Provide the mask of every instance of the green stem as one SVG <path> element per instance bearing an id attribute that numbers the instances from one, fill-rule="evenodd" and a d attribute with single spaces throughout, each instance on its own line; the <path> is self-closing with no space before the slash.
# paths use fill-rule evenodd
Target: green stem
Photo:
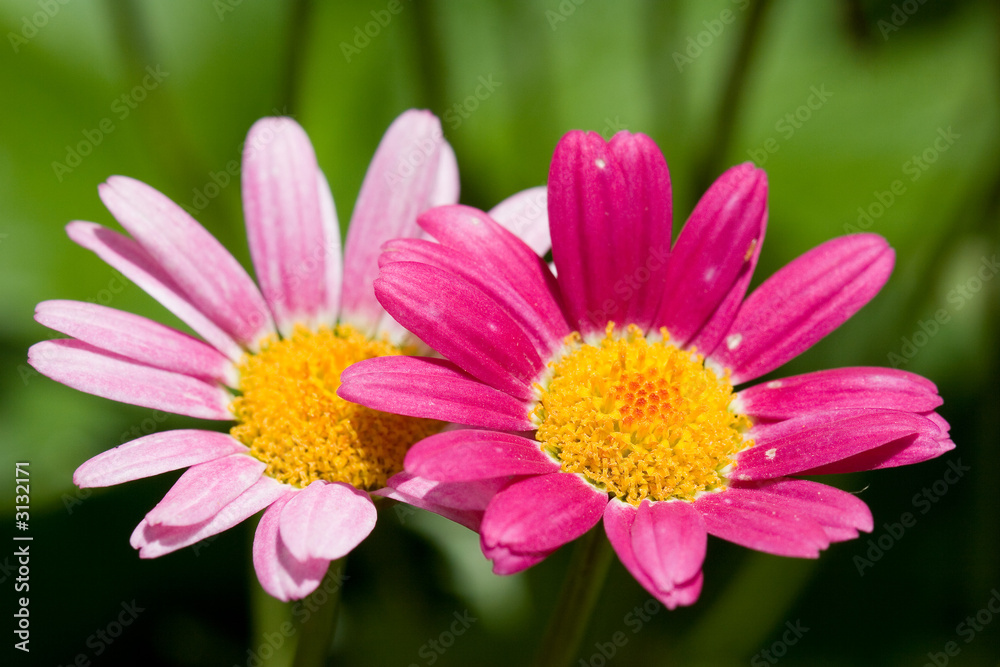
<path id="1" fill-rule="evenodd" d="M 558 667 L 570 665 L 577 652 L 592 611 L 595 605 L 612 559 L 613 551 L 602 529 L 598 526 L 579 539 L 575 547 L 565 580 L 535 663 L 539 667 Z"/>
<path id="2" fill-rule="evenodd" d="M 303 623 L 299 631 L 295 651 L 293 667 L 314 667 L 324 665 L 335 633 L 340 603 L 340 592 L 342 587 L 343 573 L 346 557 L 332 562 L 323 580 L 317 589 L 301 603 L 306 610 L 314 610 Z"/>

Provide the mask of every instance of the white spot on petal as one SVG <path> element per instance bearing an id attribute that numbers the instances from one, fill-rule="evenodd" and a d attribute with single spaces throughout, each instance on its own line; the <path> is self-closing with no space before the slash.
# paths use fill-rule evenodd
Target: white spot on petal
<path id="1" fill-rule="evenodd" d="M 772 389 L 777 389 L 783 387 L 783 383 L 780 379 L 766 383 L 766 387 Z"/>
<path id="2" fill-rule="evenodd" d="M 600 169 L 604 169 L 606 166 L 606 162 L 602 159 L 599 158 L 595 160 L 595 165 Z"/>
<path id="3" fill-rule="evenodd" d="M 737 333 L 729 336 L 725 339 L 726 345 L 729 350 L 733 350 L 741 344 L 743 338 L 741 334 Z"/>
<path id="4" fill-rule="evenodd" d="M 704 276 L 704 280 L 707 284 L 707 282 L 711 282 L 717 273 L 717 267 L 710 267 L 705 271 Z"/>
<path id="5" fill-rule="evenodd" d="M 776 448 L 771 448 L 765 452 L 765 455 L 768 460 L 774 460 L 774 459 L 776 455 Z"/>

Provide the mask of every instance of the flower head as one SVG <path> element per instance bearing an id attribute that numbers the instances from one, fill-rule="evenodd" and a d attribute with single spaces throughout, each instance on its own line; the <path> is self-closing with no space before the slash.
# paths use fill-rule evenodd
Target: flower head
<path id="1" fill-rule="evenodd" d="M 926 460 L 953 448 L 945 421 L 933 411 L 942 403 L 933 384 L 911 373 L 881 368 L 834 369 L 746 386 L 812 346 L 873 298 L 891 274 L 894 253 L 879 235 L 861 234 L 834 239 L 795 259 L 746 297 L 766 229 L 765 173 L 748 163 L 726 171 L 701 199 L 672 246 L 670 177 L 661 152 L 648 137 L 621 132 L 607 143 L 597 135 L 571 131 L 557 146 L 549 175 L 548 206 L 556 279 L 545 263 L 486 214 L 460 205 L 431 209 L 418 222 L 436 241 L 400 241 L 387 244 L 374 290 L 385 310 L 447 359 L 383 357 L 354 364 L 343 374 L 340 395 L 373 408 L 462 423 L 470 428 L 433 434 L 408 450 L 404 472 L 390 479 L 388 495 L 420 505 L 434 503 L 465 512 L 460 520 L 480 532 L 482 548 L 497 573 L 509 574 L 531 566 L 601 522 L 622 563 L 647 590 L 672 609 L 698 599 L 708 534 L 757 550 L 786 556 L 817 557 L 820 550 L 873 528 L 866 503 L 836 488 L 792 477 L 890 467 Z"/>
<path id="2" fill-rule="evenodd" d="M 347 554 L 373 530 L 377 514 L 369 493 L 382 488 L 387 478 L 400 471 L 409 445 L 441 429 L 441 422 L 381 412 L 347 402 L 336 395 L 342 369 L 362 359 L 416 352 L 415 341 L 379 306 L 372 289 L 380 246 L 389 239 L 419 235 L 415 217 L 426 208 L 458 201 L 458 175 L 453 152 L 442 138 L 439 120 L 427 112 L 409 110 L 392 123 L 375 154 L 354 209 L 343 258 L 334 202 L 305 131 L 290 118 L 262 118 L 250 130 L 243 153 L 242 191 L 250 251 L 260 289 L 228 251 L 181 208 L 150 186 L 118 175 L 99 187 L 101 198 L 132 238 L 88 222 L 70 222 L 68 235 L 136 283 L 200 335 L 202 340 L 139 316 L 90 303 L 51 300 L 37 305 L 38 321 L 73 338 L 37 343 L 28 358 L 38 371 L 71 387 L 115 400 L 199 418 L 236 422 L 229 434 L 203 430 L 175 430 L 142 437 L 96 456 L 78 469 L 73 480 L 81 487 L 107 486 L 182 468 L 189 468 L 132 534 L 131 543 L 145 559 L 160 556 L 216 534 L 267 508 L 255 535 L 253 559 L 260 582 L 269 593 L 284 600 L 303 597 L 317 586 L 331 561 Z M 533 231 L 532 220 L 521 214 L 538 193 L 530 191 L 506 201 L 501 212 L 509 224 Z"/>

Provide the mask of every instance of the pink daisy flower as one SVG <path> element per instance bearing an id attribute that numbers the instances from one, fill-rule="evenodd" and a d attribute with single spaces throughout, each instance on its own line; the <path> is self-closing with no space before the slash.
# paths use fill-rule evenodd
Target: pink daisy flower
<path id="1" fill-rule="evenodd" d="M 96 456 L 77 469 L 73 480 L 81 487 L 103 487 L 188 467 L 134 531 L 130 541 L 144 559 L 162 556 L 227 529 L 266 508 L 254 540 L 253 563 L 265 591 L 282 600 L 302 598 L 317 587 L 332 560 L 345 556 L 372 531 L 377 513 L 370 495 L 401 469 L 407 447 L 441 428 L 441 422 L 381 413 L 336 397 L 341 370 L 363 358 L 414 353 L 414 341 L 383 311 L 372 291 L 380 246 L 389 239 L 420 234 L 414 220 L 425 208 L 457 202 L 459 185 L 454 153 L 443 139 L 439 120 L 427 111 L 407 111 L 389 127 L 371 163 L 352 216 L 343 259 L 333 199 L 305 131 L 290 118 L 263 118 L 250 129 L 243 153 L 242 192 L 251 256 L 261 290 L 228 251 L 181 208 L 150 186 L 118 175 L 99 187 L 101 199 L 132 238 L 89 222 L 71 222 L 67 234 L 134 282 L 199 334 L 203 341 L 140 316 L 89 303 L 51 300 L 37 305 L 36 320 L 73 338 L 39 342 L 29 351 L 29 361 L 39 372 L 76 389 L 118 401 L 203 419 L 237 422 L 229 434 L 205 430 L 174 430 L 139 438 Z M 500 217 L 544 245 L 547 233 L 537 233 L 528 211 L 539 193 L 527 190 L 499 206 Z M 544 214 L 533 219 L 547 227 Z"/>
<path id="2" fill-rule="evenodd" d="M 387 244 L 374 292 L 389 314 L 447 359 L 387 357 L 359 362 L 343 373 L 339 395 L 376 409 L 472 426 L 429 436 L 408 450 L 404 472 L 389 479 L 387 495 L 438 511 L 442 505 L 481 535 L 481 547 L 499 575 L 522 571 L 603 521 L 608 539 L 621 561 L 643 587 L 670 608 L 695 602 L 701 588 L 708 534 L 754 549 L 783 556 L 816 557 L 822 549 L 873 528 L 867 504 L 848 492 L 792 476 L 850 472 L 904 465 L 933 458 L 953 448 L 946 422 L 933 411 L 942 403 L 932 382 L 910 373 L 882 368 L 848 368 L 811 373 L 741 388 L 804 351 L 855 313 L 879 291 L 891 272 L 895 253 L 879 235 L 859 234 L 831 240 L 797 258 L 745 297 L 761 249 L 767 218 L 765 173 L 748 163 L 729 169 L 710 187 L 671 248 L 671 192 L 667 166 L 657 146 L 647 136 L 619 133 L 608 143 L 593 133 L 571 132 L 558 143 L 549 174 L 548 208 L 556 278 L 538 257 L 486 214 L 461 205 L 436 208 L 422 215 L 418 223 L 440 243 L 406 238 Z"/>

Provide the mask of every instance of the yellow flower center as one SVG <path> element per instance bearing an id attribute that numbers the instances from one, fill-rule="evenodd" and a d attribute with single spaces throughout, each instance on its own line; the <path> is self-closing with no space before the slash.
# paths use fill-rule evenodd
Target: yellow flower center
<path id="1" fill-rule="evenodd" d="M 374 357 L 405 354 L 404 350 L 384 340 L 371 340 L 350 326 L 341 324 L 332 329 L 323 327 L 316 331 L 297 326 L 290 338 L 266 340 L 258 354 L 246 354 L 239 364 L 241 395 L 229 406 L 239 423 L 231 429 L 231 434 L 250 448 L 252 455 L 267 464 L 266 475 L 300 488 L 320 479 L 332 482 L 346 482 L 360 489 L 373 490 L 383 486 L 388 477 L 402 470 L 405 453 L 413 443 L 440 430 L 442 422 L 380 412 L 344 400 L 336 395 L 342 371 L 353 363 Z"/>
<path id="2" fill-rule="evenodd" d="M 636 506 L 643 500 L 692 500 L 702 493 L 725 487 L 724 474 L 733 463 L 731 457 L 754 443 L 743 436 L 752 424 L 747 417 L 731 412 L 732 388 L 727 372 L 722 378 L 704 364 L 704 356 L 670 345 L 667 329 L 661 329 L 663 340 L 648 340 L 634 324 L 616 336 L 613 323 L 608 324 L 604 338 L 594 344 L 583 344 L 577 332 L 566 338 L 567 353 L 549 364 L 548 380 L 539 386 L 540 398 L 532 413 L 541 447 L 561 464 L 562 471 L 582 474 L 590 483 Z"/>

